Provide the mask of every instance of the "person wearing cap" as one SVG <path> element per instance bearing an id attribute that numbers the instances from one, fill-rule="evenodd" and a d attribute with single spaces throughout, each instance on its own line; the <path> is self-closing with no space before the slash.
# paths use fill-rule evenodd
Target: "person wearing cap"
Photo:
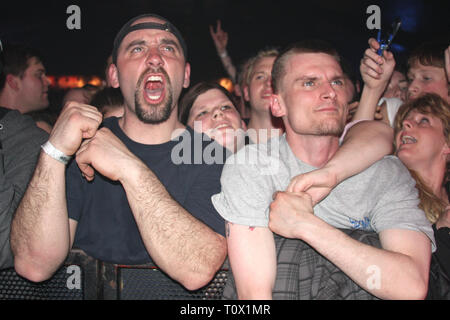
<path id="1" fill-rule="evenodd" d="M 48 140 L 43 147 L 35 173 L 12 223 L 11 242 L 17 273 L 33 281 L 42 281 L 49 278 L 64 261 L 70 249 L 76 246 L 99 260 L 124 264 L 140 264 L 153 261 L 167 274 L 190 290 L 200 288 L 209 282 L 223 263 L 226 255 L 226 242 L 224 236 L 224 222 L 211 203 L 211 195 L 220 191 L 220 178 L 223 162 L 209 164 L 193 162 L 179 163 L 171 151 L 180 143 L 195 141 L 197 133 L 181 124 L 177 118 L 178 99 L 182 89 L 189 85 L 190 66 L 187 62 L 187 49 L 181 34 L 167 19 L 154 15 L 143 15 L 134 18 L 124 25 L 115 38 L 113 52 L 113 64 L 108 68 L 112 86 L 121 90 L 125 101 L 124 115 L 120 118 L 112 117 L 102 122 L 102 115 L 95 107 L 73 102 L 66 104 Z M 213 142 L 200 138 L 203 149 Z M 192 160 L 196 156 L 192 144 L 188 143 Z"/>

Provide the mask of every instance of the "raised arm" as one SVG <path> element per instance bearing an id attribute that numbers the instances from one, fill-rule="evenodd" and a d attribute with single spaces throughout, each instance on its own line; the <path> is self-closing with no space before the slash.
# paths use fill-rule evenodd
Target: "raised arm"
<path id="1" fill-rule="evenodd" d="M 88 179 L 92 179 L 94 173 L 93 168 L 104 176 L 114 181 L 119 181 L 124 188 L 130 206 L 145 246 L 153 261 L 172 278 L 178 281 L 190 290 L 198 289 L 208 283 L 223 263 L 226 255 L 226 239 L 188 212 L 172 198 L 166 189 L 156 176 L 140 159 L 130 152 L 126 146 L 108 128 L 102 128 L 97 132 L 96 136 L 83 144 L 77 154 L 77 163 Z"/>
<path id="2" fill-rule="evenodd" d="M 65 185 L 65 164 L 51 157 L 42 150 L 37 165 L 29 185 L 12 221 L 11 232 L 11 246 L 15 259 L 15 266 L 17 273 L 33 281 L 42 281 L 48 279 L 64 261 L 72 245 L 76 223 L 69 221 L 66 204 Z M 88 138 L 93 136 L 102 120 L 102 116 L 95 107 L 70 102 L 63 110 L 50 135 L 49 142 L 57 149 L 68 155 L 73 155 L 79 147 L 83 138 Z"/>
<path id="3" fill-rule="evenodd" d="M 40 145 L 44 143 L 48 138 L 48 134 L 37 127 L 31 117 L 22 115 L 17 111 L 12 111 L 2 119 L 3 130 L 9 134 L 2 136 L 0 144 L 0 269 L 13 267 L 13 255 L 10 248 L 10 229 L 12 218 L 30 180 L 37 162 L 40 151 Z"/>
<path id="4" fill-rule="evenodd" d="M 226 49 L 228 41 L 228 33 L 221 29 L 221 21 L 217 20 L 216 32 L 214 31 L 214 27 L 210 25 L 209 27 L 211 36 L 213 40 L 218 54 L 221 59 L 223 65 L 228 74 L 231 78 L 234 84 L 236 81 L 236 68 L 233 63 Z"/>
<path id="5" fill-rule="evenodd" d="M 395 65 L 395 60 L 393 54 L 385 49 L 382 57 L 375 52 L 379 49 L 379 44 L 375 39 L 371 38 L 369 41 L 369 47 L 365 52 L 363 59 L 361 61 L 360 71 L 364 82 L 364 84 L 359 105 L 353 117 L 353 121 L 362 120 L 373 120 L 375 115 L 376 109 L 379 101 L 392 75 Z"/>

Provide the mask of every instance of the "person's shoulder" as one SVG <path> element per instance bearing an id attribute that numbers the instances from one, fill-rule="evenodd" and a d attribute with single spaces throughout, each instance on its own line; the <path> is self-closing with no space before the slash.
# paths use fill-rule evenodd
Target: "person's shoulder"
<path id="1" fill-rule="evenodd" d="M 381 183 L 385 183 L 387 181 L 399 181 L 405 179 L 410 179 L 411 177 L 408 169 L 397 156 L 391 155 L 386 155 L 381 159 L 375 162 L 374 164 L 364 171 L 364 173 L 374 177 L 375 179 Z"/>
<path id="2" fill-rule="evenodd" d="M 114 126 L 118 126 L 118 118 L 113 116 L 111 117 L 105 118 L 102 123 L 101 126 L 105 127 L 111 130 L 112 130 L 116 127 Z"/>
<path id="3" fill-rule="evenodd" d="M 373 166 L 378 169 L 383 169 L 388 168 L 392 170 L 393 169 L 401 171 L 407 171 L 406 167 L 398 157 L 393 155 L 387 155 L 380 159 L 379 161 L 375 162 Z"/>
<path id="4" fill-rule="evenodd" d="M 9 137 L 19 138 L 21 137 L 26 139 L 30 142 L 37 141 L 40 143 L 48 139 L 49 134 L 45 131 L 37 126 L 35 122 L 32 117 L 26 114 L 22 114 L 17 110 L 11 110 L 4 115 L 0 122 L 2 126 L 2 130 L 6 130 L 5 135 Z"/>

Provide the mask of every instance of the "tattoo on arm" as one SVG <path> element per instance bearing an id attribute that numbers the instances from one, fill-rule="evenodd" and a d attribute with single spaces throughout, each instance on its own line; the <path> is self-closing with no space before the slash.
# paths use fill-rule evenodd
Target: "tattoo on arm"
<path id="1" fill-rule="evenodd" d="M 230 222 L 226 222 L 226 237 L 229 238 L 230 236 L 230 224 L 233 224 Z"/>

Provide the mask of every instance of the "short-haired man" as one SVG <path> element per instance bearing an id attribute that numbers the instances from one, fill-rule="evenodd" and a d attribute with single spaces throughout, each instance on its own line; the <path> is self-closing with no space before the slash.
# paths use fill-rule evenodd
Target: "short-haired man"
<path id="1" fill-rule="evenodd" d="M 270 98 L 272 94 L 271 77 L 272 66 L 279 52 L 277 49 L 266 49 L 258 52 L 255 56 L 250 58 L 246 63 L 242 78 L 243 84 L 241 85 L 245 101 L 247 101 L 250 108 L 250 119 L 248 125 L 248 135 L 253 143 L 265 143 L 272 137 L 280 136 L 283 132 L 283 125 L 282 120 L 273 116 L 270 109 Z"/>
<path id="2" fill-rule="evenodd" d="M 70 102 L 62 112 L 40 157 L 34 176 L 13 221 L 11 243 L 15 258 L 15 266 L 18 273 L 34 281 L 41 281 L 50 277 L 66 258 L 72 244 L 98 259 L 115 263 L 138 264 L 149 262 L 150 257 L 166 273 L 190 290 L 196 289 L 208 283 L 223 263 L 226 255 L 226 242 L 224 236 L 224 222 L 214 209 L 210 200 L 211 194 L 220 190 L 219 178 L 223 166 L 219 164 L 176 164 L 172 158 L 172 149 L 178 142 L 171 136 L 175 130 L 193 136 L 193 130 L 184 127 L 177 119 L 178 98 L 183 88 L 189 86 L 190 66 L 187 62 L 187 49 L 180 33 L 167 19 L 148 13 L 132 19 L 121 28 L 114 41 L 113 62 L 109 70 L 113 87 L 120 87 L 126 104 L 123 118 L 112 117 L 105 120 L 103 128 L 98 128 L 103 119 L 101 114 L 95 107 Z M 64 156 L 76 154 L 76 160 L 65 171 Z M 91 182 L 86 182 L 81 175 Z"/>
<path id="3" fill-rule="evenodd" d="M 46 76 L 46 71 L 39 53 L 35 49 L 22 45 L 11 45 L 5 46 L 4 59 L 4 69 L 0 76 L 0 105 L 7 108 L 17 110 L 24 113 L 47 108 L 49 104 L 48 95 L 49 80 Z"/>
<path id="4" fill-rule="evenodd" d="M 36 71 L 35 67 L 42 68 L 42 65 L 36 65 L 35 62 L 41 60 L 35 55 L 34 50 L 17 47 L 5 46 L 4 53 L 0 44 L 0 102 L 0 269 L 13 267 L 13 256 L 10 246 L 10 232 L 11 220 L 18 205 L 32 176 L 40 151 L 40 147 L 48 138 L 48 134 L 36 126 L 31 116 L 20 114 L 31 109 L 48 105 L 47 96 L 43 94 L 42 89 L 46 90 L 45 72 Z M 34 96 L 35 100 L 30 99 L 34 93 L 39 92 L 40 87 L 41 93 Z"/>
<path id="5" fill-rule="evenodd" d="M 337 52 L 320 42 L 305 42 L 293 45 L 280 54 L 273 67 L 272 78 L 274 91 L 271 108 L 274 115 L 282 117 L 286 128 L 286 134 L 266 145 L 249 145 L 240 151 L 225 165 L 221 179 L 223 192 L 213 197 L 213 204 L 227 221 L 227 239 L 230 262 L 239 298 L 318 299 L 332 298 L 369 299 L 374 295 L 380 298 L 425 298 L 427 291 L 429 266 L 433 237 L 433 232 L 423 213 L 417 206 L 419 202 L 415 185 L 407 170 L 398 159 L 389 155 L 355 176 L 337 179 L 340 183 L 329 195 L 319 202 L 306 192 L 308 188 L 297 188 L 293 177 L 324 166 L 330 158 L 337 154 L 339 147 L 338 139 L 343 130 L 347 114 L 347 97 L 344 77 Z M 365 94 L 371 96 L 372 104 L 377 102 L 387 83 L 387 78 L 384 85 L 367 89 Z M 374 233 L 366 231 L 375 231 L 379 236 L 379 244 L 372 239 Z M 257 159 L 251 164 L 243 159 Z M 392 70 L 392 62 L 384 62 Z M 355 232 L 351 229 L 362 229 Z"/>

